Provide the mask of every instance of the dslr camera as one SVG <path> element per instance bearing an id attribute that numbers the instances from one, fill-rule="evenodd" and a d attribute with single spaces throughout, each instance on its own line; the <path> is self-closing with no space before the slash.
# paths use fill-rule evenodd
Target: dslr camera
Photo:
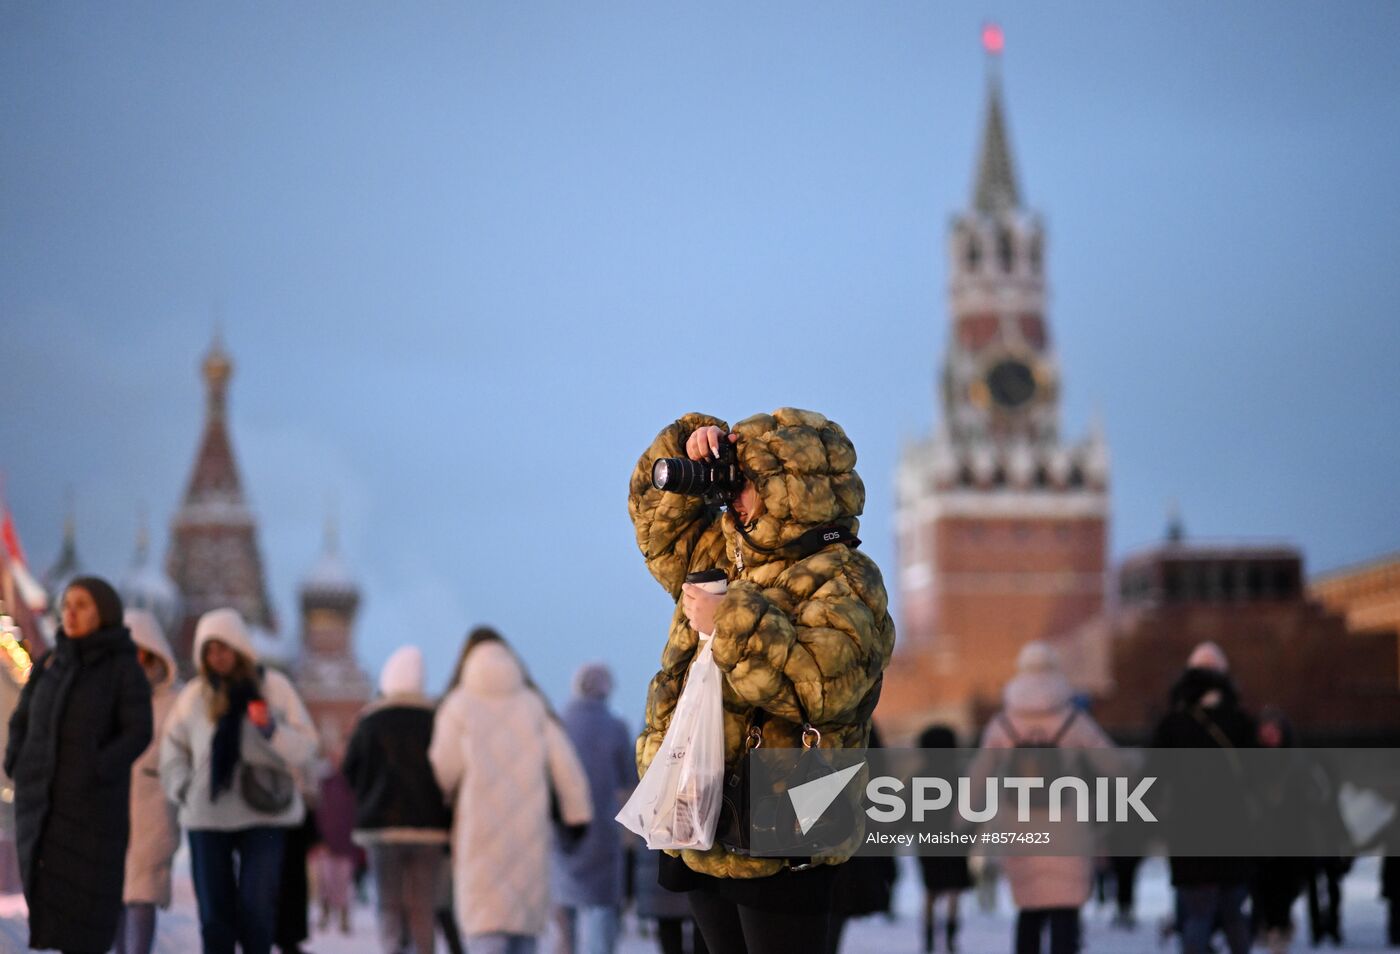
<path id="1" fill-rule="evenodd" d="M 708 457 L 700 462 L 681 457 L 657 459 L 653 464 L 652 481 L 654 487 L 664 491 L 700 497 L 711 507 L 727 508 L 743 487 L 744 479 L 733 444 L 724 439 L 720 444 L 718 457 Z"/>

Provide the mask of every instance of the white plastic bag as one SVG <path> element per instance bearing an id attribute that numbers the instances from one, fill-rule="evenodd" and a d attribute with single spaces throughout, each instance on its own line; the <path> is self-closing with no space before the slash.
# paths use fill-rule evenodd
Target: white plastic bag
<path id="1" fill-rule="evenodd" d="M 724 745 L 721 674 L 712 657 L 711 640 L 704 635 L 659 750 L 632 795 L 615 819 L 625 827 L 646 839 L 648 849 L 708 849 L 713 845 L 720 809 L 724 770 Z"/>

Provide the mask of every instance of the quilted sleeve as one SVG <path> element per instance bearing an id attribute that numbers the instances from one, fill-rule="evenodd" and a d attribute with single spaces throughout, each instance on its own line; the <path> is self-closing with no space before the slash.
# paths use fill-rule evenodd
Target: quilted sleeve
<path id="1" fill-rule="evenodd" d="M 661 491 L 652 486 L 653 463 L 662 457 L 685 457 L 684 444 L 689 435 L 700 426 L 714 425 L 729 430 L 722 420 L 704 414 L 690 413 L 663 429 L 638 461 L 630 480 L 628 507 L 639 547 L 650 572 L 674 598 L 679 598 L 681 587 L 697 549 L 712 550 L 718 555 L 723 554 L 722 535 L 717 521 L 707 519 L 705 506 L 700 498 Z"/>

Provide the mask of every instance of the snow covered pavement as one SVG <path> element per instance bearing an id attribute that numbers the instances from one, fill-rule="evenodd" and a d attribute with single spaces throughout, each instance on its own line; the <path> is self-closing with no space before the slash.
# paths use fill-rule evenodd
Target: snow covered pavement
<path id="1" fill-rule="evenodd" d="M 1177 948 L 1159 942 L 1157 926 L 1167 915 L 1170 896 L 1164 863 L 1154 858 L 1145 864 L 1139 881 L 1138 928 L 1130 932 L 1109 927 L 1110 909 L 1090 904 L 1085 910 L 1086 954 L 1169 954 Z M 845 954 L 918 954 L 917 914 L 921 891 L 912 858 L 902 863 L 894 919 L 867 918 L 848 926 L 842 949 Z M 1358 954 L 1379 954 L 1389 950 L 1383 944 L 1385 912 L 1378 894 L 1378 865 L 1375 858 L 1361 859 L 1345 883 L 1344 920 L 1347 943 L 1344 950 Z M 1003 887 L 996 912 L 980 912 L 971 894 L 963 897 L 963 925 L 959 950 L 965 954 L 1006 954 L 1010 951 L 1013 916 L 1009 897 Z M 189 879 L 177 878 L 175 903 L 170 911 L 161 913 L 158 954 L 195 954 L 199 951 L 197 918 Z M 370 907 L 357 907 L 349 937 L 335 931 L 315 934 L 305 947 L 314 954 L 379 954 Z M 0 896 L 0 954 L 20 954 L 27 936 L 22 898 Z M 630 918 L 620 954 L 654 954 L 657 950 L 654 940 L 642 935 L 638 924 Z M 1296 923 L 1305 928 L 1306 914 L 1301 900 L 1294 912 Z M 1311 950 L 1306 944 L 1294 944 L 1295 951 Z M 547 942 L 539 954 L 553 954 Z"/>

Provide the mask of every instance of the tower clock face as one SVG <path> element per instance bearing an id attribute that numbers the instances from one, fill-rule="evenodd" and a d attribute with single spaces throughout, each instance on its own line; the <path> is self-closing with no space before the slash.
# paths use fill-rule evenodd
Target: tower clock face
<path id="1" fill-rule="evenodd" d="M 1035 396 L 1037 384 L 1034 372 L 1027 363 L 1016 359 L 1004 359 L 994 364 L 986 374 L 985 381 L 988 391 L 997 404 L 1006 409 L 1019 409 Z"/>

